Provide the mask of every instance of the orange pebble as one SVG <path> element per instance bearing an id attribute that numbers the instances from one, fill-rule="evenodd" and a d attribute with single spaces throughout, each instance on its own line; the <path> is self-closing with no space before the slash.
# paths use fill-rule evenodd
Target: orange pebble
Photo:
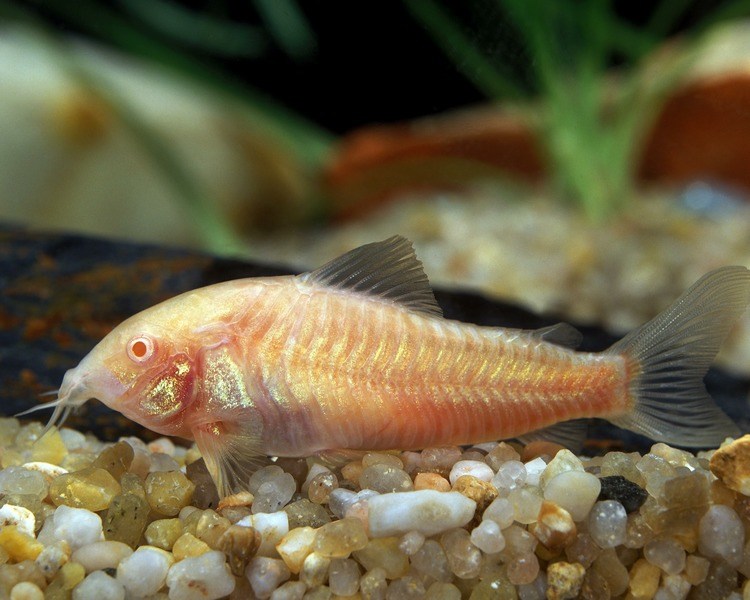
<path id="1" fill-rule="evenodd" d="M 430 472 L 418 473 L 414 480 L 414 486 L 415 490 L 430 489 L 445 492 L 451 491 L 451 486 L 448 480 L 439 474 Z"/>

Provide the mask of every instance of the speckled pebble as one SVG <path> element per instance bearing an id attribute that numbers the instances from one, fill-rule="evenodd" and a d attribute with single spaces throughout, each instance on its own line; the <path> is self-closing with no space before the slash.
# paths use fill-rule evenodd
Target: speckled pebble
<path id="1" fill-rule="evenodd" d="M 583 581 L 585 573 L 584 567 L 578 563 L 571 563 L 560 561 L 549 565 L 547 572 L 547 581 L 548 587 L 546 599 L 551 600 L 569 600 L 577 597 L 580 591 Z"/>
<path id="2" fill-rule="evenodd" d="M 35 529 L 36 519 L 33 513 L 25 507 L 8 504 L 4 504 L 0 509 L 0 527 L 11 525 L 15 525 L 20 531 L 29 535 L 34 535 Z"/>

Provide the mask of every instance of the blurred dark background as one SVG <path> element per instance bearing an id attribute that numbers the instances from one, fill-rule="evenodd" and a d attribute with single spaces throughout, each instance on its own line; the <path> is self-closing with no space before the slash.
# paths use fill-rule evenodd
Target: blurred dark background
<path id="1" fill-rule="evenodd" d="M 407 120 L 481 102 L 487 97 L 470 82 L 457 64 L 440 50 L 410 7 L 428 5 L 422 0 L 330 0 L 323 2 L 282 0 L 248 1 L 132 0 L 37 0 L 0 3 L 6 16 L 23 15 L 39 20 L 57 32 L 80 35 L 111 46 L 170 62 L 171 53 L 158 50 L 165 47 L 192 61 L 195 67 L 205 67 L 227 81 L 243 82 L 338 135 L 364 124 Z M 493 63 L 501 65 L 527 92 L 534 93 L 533 59 L 506 14 L 503 0 L 448 1 L 436 2 Z M 610 2 L 613 12 L 625 23 L 642 28 L 657 19 L 659 36 L 667 37 L 690 29 L 718 12 L 741 12 L 743 2 L 666 0 L 659 3 L 637 3 L 622 0 Z M 223 40 L 221 28 L 229 23 L 239 28 Z M 556 1 L 560 11 L 580 3 L 575 0 Z M 628 58 L 615 53 L 610 60 L 614 67 Z M 190 37 L 191 28 L 205 30 L 205 38 Z M 242 37 L 242 27 L 247 34 L 241 43 L 232 36 Z M 275 5 L 274 16 L 267 14 Z"/>

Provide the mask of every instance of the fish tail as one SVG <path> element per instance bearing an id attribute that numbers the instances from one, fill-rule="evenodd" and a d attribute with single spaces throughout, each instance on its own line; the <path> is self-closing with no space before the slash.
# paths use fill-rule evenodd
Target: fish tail
<path id="1" fill-rule="evenodd" d="M 705 275 L 663 312 L 613 345 L 605 352 L 626 356 L 630 375 L 630 408 L 627 413 L 608 418 L 616 425 L 663 442 L 685 447 L 716 447 L 728 436 L 736 436 L 740 433 L 737 427 L 709 396 L 703 383 L 703 378 L 733 323 L 744 311 L 750 299 L 750 271 L 744 267 L 732 266 L 717 269 Z"/>

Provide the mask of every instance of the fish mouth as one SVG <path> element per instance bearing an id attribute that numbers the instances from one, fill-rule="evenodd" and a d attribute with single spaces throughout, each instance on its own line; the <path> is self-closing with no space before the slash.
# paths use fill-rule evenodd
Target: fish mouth
<path id="1" fill-rule="evenodd" d="M 103 401 L 109 398 L 118 398 L 124 391 L 124 387 L 113 375 L 87 369 L 85 359 L 76 368 L 68 370 L 65 374 L 56 399 L 33 407 L 14 416 L 23 416 L 36 411 L 50 408 L 54 409 L 43 431 L 44 434 L 53 427 L 60 427 L 66 420 L 72 411 L 83 405 L 92 398 L 97 398 Z"/>

